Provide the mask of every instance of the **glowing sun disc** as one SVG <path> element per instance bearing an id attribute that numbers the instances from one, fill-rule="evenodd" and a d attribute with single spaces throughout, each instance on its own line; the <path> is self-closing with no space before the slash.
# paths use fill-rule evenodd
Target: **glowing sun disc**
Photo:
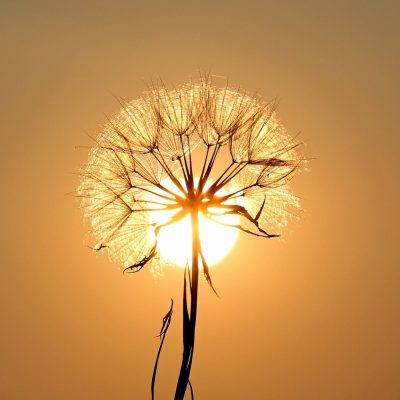
<path id="1" fill-rule="evenodd" d="M 178 266 L 183 267 L 187 264 L 191 265 L 192 241 L 192 234 L 190 216 L 188 214 L 184 219 L 174 224 L 169 225 L 161 229 L 158 236 L 158 250 L 163 258 Z M 199 220 L 200 240 L 204 256 L 208 265 L 211 266 L 222 260 L 228 253 L 237 239 L 238 235 L 238 230 L 207 219 L 202 213 L 199 213 Z M 150 223 L 159 222 L 168 220 L 174 213 L 170 211 L 155 211 L 150 213 Z M 221 215 L 213 218 L 221 223 L 233 225 L 238 224 L 239 220 L 238 216 L 230 214 L 231 215 Z M 225 193 L 219 192 L 219 196 Z M 163 183 L 165 186 L 169 186 Z"/>
<path id="2" fill-rule="evenodd" d="M 192 242 L 190 217 L 189 215 L 181 221 L 175 224 L 165 227 L 160 233 L 158 237 L 158 249 L 164 258 L 179 266 L 184 267 L 187 262 L 191 263 Z M 205 259 L 209 265 L 216 264 L 224 258 L 232 247 L 236 240 L 238 233 L 235 229 L 221 225 L 207 219 L 200 213 L 199 216 L 200 238 L 202 248 Z M 225 223 L 236 223 L 236 216 L 222 216 L 218 218 Z"/>

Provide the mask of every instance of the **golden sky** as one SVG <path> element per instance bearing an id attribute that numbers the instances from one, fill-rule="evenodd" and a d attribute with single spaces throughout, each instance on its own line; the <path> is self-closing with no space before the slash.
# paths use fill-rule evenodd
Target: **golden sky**
<path id="1" fill-rule="evenodd" d="M 159 398 L 171 398 L 175 387 L 181 353 L 181 309 L 182 269 L 168 267 L 163 278 L 155 280 L 147 268 L 128 278 L 105 256 L 94 255 L 84 241 L 88 230 L 76 200 L 66 194 L 76 188 L 79 178 L 74 174 L 87 159 L 86 147 L 107 115 L 119 110 L 114 95 L 137 98 L 151 79 L 160 76 L 167 82 L 183 83 L 200 68 L 225 77 L 251 91 L 258 91 L 265 99 L 280 98 L 279 115 L 287 128 L 307 142 L 306 154 L 312 157 L 311 172 L 295 178 L 294 186 L 304 209 L 299 221 L 292 223 L 282 239 L 264 240 L 241 235 L 233 251 L 211 273 L 221 299 L 215 297 L 203 279 L 200 285 L 199 311 L 192 379 L 198 399 L 343 400 L 394 400 L 400 397 L 400 321 L 400 282 L 398 240 L 399 169 L 398 165 L 400 81 L 400 6 L 393 1 L 307 1 L 141 2 L 119 0 L 90 2 L 0 2 L 1 99 L 2 271 L 0 282 L 1 331 L 0 368 L 0 399 L 51 399 L 149 399 L 150 378 L 158 343 L 155 337 L 173 296 L 177 304 L 160 363 L 157 387 Z"/>

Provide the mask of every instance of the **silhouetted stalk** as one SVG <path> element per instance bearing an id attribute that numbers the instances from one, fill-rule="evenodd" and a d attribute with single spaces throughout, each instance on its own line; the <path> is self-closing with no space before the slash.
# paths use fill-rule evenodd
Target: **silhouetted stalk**
<path id="1" fill-rule="evenodd" d="M 183 353 L 181 366 L 175 394 L 174 400 L 183 400 L 188 385 L 194 350 L 195 333 L 197 310 L 198 286 L 198 268 L 200 245 L 199 230 L 198 211 L 197 207 L 193 207 L 191 211 L 192 237 L 192 253 L 191 278 L 189 282 L 190 294 L 190 311 L 189 318 L 185 317 L 185 310 L 187 310 L 187 295 L 186 286 L 187 274 L 185 269 L 184 297 L 183 300 L 184 304 L 183 331 Z"/>
<path id="2" fill-rule="evenodd" d="M 154 400 L 155 398 L 155 386 L 156 376 L 159 360 L 165 339 L 167 332 L 171 322 L 173 309 L 173 301 L 171 298 L 171 305 L 169 310 L 163 319 L 163 323 L 158 336 L 159 336 L 161 340 L 160 343 L 154 367 L 153 372 L 151 383 L 151 399 Z"/>

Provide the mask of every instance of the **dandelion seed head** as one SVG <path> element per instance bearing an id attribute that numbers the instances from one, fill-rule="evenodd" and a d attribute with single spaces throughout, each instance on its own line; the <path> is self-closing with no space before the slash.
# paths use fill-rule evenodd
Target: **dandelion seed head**
<path id="1" fill-rule="evenodd" d="M 271 237 L 280 233 L 287 224 L 291 214 L 301 206 L 290 190 L 290 181 L 303 164 L 303 159 L 299 152 L 299 142 L 289 135 L 276 115 L 276 106 L 274 102 L 267 103 L 238 89 L 214 86 L 210 78 L 204 78 L 169 90 L 162 84 L 153 87 L 140 98 L 132 101 L 120 100 L 121 110 L 110 118 L 101 130 L 88 157 L 88 161 L 82 170 L 82 178 L 77 191 L 86 220 L 90 222 L 93 234 L 97 240 L 96 249 L 105 248 L 113 259 L 134 270 L 138 270 L 151 261 L 154 274 L 161 274 L 157 243 L 158 234 L 165 226 L 181 220 L 194 207 L 207 218 L 218 223 L 218 214 L 236 215 L 242 221 L 230 227 L 258 236 Z M 170 221 L 155 222 L 152 213 L 168 209 Z M 210 181 L 217 156 L 226 161 L 226 168 L 214 173 L 214 182 Z M 201 148 L 204 157 L 197 169 L 194 160 Z M 163 183 L 167 180 L 176 188 L 172 191 Z"/>

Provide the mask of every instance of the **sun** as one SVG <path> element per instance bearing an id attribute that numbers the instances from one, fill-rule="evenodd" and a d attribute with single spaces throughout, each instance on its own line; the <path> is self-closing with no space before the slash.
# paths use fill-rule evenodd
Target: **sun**
<path id="1" fill-rule="evenodd" d="M 175 224 L 166 227 L 158 234 L 158 249 L 163 257 L 180 267 L 184 267 L 188 262 L 190 265 L 192 246 L 191 228 L 190 215 Z M 233 246 L 238 236 L 238 231 L 232 228 L 214 222 L 207 219 L 200 213 L 199 218 L 200 240 L 205 258 L 210 266 L 216 264 L 224 258 Z M 237 216 L 225 216 L 218 217 L 221 222 L 232 224 L 237 223 Z"/>
<path id="2" fill-rule="evenodd" d="M 199 213 L 199 224 L 200 240 L 204 256 L 209 266 L 213 266 L 223 259 L 229 252 L 237 240 L 239 230 L 222 224 L 235 225 L 239 224 L 239 217 L 233 214 L 227 215 L 219 215 L 214 217 L 214 221 L 209 220 L 201 213 Z M 157 238 L 157 248 L 161 256 L 173 264 L 182 268 L 191 263 L 192 245 L 192 231 L 190 215 L 188 215 L 179 222 L 167 226 L 160 231 Z M 149 218 L 151 223 L 162 223 L 169 220 L 174 211 L 152 211 Z M 168 179 L 161 184 L 171 190 L 177 190 Z M 219 191 L 220 196 L 226 194 L 222 191 Z M 217 209 L 211 211 L 218 213 Z M 209 181 L 209 186 L 213 183 Z M 154 241 L 154 236 L 150 239 Z"/>

